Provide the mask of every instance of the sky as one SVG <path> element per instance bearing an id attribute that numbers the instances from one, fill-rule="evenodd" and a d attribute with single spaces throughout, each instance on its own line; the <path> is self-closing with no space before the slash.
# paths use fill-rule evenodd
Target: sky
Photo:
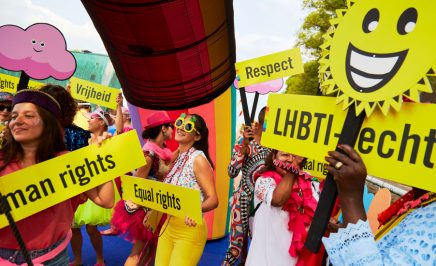
<path id="1" fill-rule="evenodd" d="M 307 12 L 302 10 L 302 0 L 233 0 L 237 61 L 241 61 L 293 48 L 296 42 L 296 36 Z M 43 22 L 54 25 L 64 34 L 68 50 L 89 50 L 96 53 L 107 54 L 106 50 L 85 9 L 80 0 L 0 0 L 0 25 L 11 24 L 26 28 L 34 23 Z M 266 106 L 266 96 L 260 96 L 258 107 Z M 253 94 L 248 93 L 249 107 L 252 103 Z"/>

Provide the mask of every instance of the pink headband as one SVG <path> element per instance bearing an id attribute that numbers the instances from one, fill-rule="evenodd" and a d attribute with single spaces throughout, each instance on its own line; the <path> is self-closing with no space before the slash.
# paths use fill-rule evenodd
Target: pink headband
<path id="1" fill-rule="evenodd" d="M 98 116 L 103 120 L 107 127 L 108 125 L 109 127 L 109 122 L 106 118 L 103 111 L 101 110 L 95 110 L 92 114 L 91 112 L 91 117 L 92 115 L 96 115 Z"/>

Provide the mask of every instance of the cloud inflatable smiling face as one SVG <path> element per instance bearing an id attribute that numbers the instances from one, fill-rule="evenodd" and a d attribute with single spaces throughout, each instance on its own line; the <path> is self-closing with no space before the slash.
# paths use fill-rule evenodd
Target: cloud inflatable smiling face
<path id="1" fill-rule="evenodd" d="M 32 48 L 35 52 L 40 53 L 38 52 L 43 52 L 44 50 L 45 43 L 42 41 L 38 43 L 38 41 L 34 39 L 32 39 L 31 42 L 32 44 Z"/>
<path id="2" fill-rule="evenodd" d="M 419 91 L 431 91 L 426 74 L 433 74 L 436 61 L 436 6 L 433 0 L 419 0 L 415 1 L 405 0 L 360 0 L 355 2 L 349 1 L 349 10 L 337 10 L 338 18 L 331 21 L 334 27 L 326 37 L 326 43 L 322 46 L 324 57 L 320 60 L 321 66 L 320 75 L 323 89 L 327 93 L 338 92 L 338 102 L 343 101 L 345 107 L 355 103 L 357 113 L 366 110 L 368 116 L 378 105 L 386 115 L 390 106 L 398 110 L 401 105 L 403 95 L 419 102 Z"/>
<path id="3" fill-rule="evenodd" d="M 62 80 L 69 78 L 75 73 L 76 63 L 74 56 L 67 50 L 64 37 L 60 31 L 55 27 L 49 24 L 43 23 L 37 23 L 23 29 L 15 25 L 8 25 L 0 26 L 0 59 L 0 67 L 14 71 L 23 71 L 32 78 L 37 79 L 44 79 L 51 77 Z"/>

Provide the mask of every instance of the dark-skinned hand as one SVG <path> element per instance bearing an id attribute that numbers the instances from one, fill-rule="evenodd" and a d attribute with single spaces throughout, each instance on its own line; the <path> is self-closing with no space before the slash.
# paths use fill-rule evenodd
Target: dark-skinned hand
<path id="1" fill-rule="evenodd" d="M 359 219 L 366 220 L 366 214 L 363 205 L 363 194 L 366 176 L 367 174 L 366 168 L 361 158 L 351 146 L 347 145 L 338 145 L 338 148 L 342 150 L 345 154 L 338 151 L 330 151 L 325 159 L 330 163 L 326 168 L 333 176 L 337 186 L 339 197 L 344 219 L 344 225 L 346 225 L 350 222 L 355 224 Z M 337 163 L 342 164 L 340 167 Z"/>
<path id="2" fill-rule="evenodd" d="M 330 164 L 326 167 L 328 171 L 332 174 L 337 185 L 339 194 L 343 197 L 346 196 L 359 195 L 363 195 L 364 186 L 367 173 L 366 168 L 360 156 L 353 148 L 348 145 L 339 145 L 338 147 L 346 153 L 344 154 L 338 151 L 330 151 L 325 158 Z M 334 167 L 340 161 L 343 165 L 338 169 Z M 348 156 L 344 155 L 347 154 Z"/>

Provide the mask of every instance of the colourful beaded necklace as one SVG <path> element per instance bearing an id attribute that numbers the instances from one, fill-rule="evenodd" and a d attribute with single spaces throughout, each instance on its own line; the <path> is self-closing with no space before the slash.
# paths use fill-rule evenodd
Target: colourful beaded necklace
<path id="1" fill-rule="evenodd" d="M 197 150 L 193 147 L 191 147 L 187 152 L 181 153 L 173 163 L 170 169 L 166 175 L 165 178 L 165 183 L 167 183 L 177 185 L 178 181 L 179 178 L 183 170 L 185 165 L 194 151 Z"/>

